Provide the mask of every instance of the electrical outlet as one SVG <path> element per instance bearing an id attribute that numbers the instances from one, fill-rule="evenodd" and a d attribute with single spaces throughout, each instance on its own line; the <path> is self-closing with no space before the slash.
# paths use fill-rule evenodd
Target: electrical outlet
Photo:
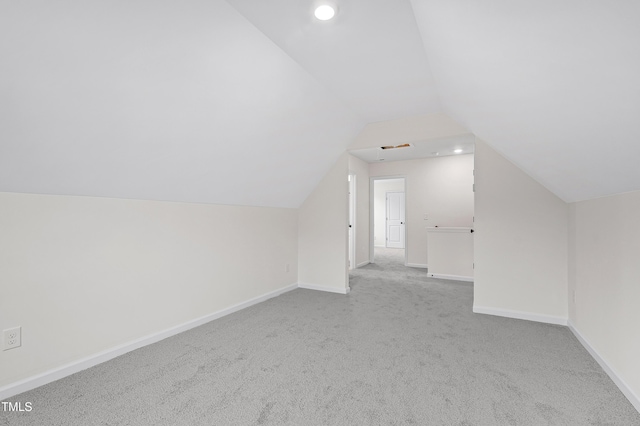
<path id="1" fill-rule="evenodd" d="M 14 327 L 16 328 L 7 329 L 3 331 L 3 350 L 7 350 L 19 347 L 21 346 L 21 327 Z"/>
<path id="2" fill-rule="evenodd" d="M 285 267 L 285 272 L 290 272 L 290 264 L 286 264 Z"/>

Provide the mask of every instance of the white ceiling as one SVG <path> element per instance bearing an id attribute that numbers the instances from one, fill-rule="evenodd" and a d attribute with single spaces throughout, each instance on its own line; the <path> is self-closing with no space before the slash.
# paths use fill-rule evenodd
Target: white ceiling
<path id="1" fill-rule="evenodd" d="M 544 0 L 532 1 L 494 0 L 469 1 L 461 0 L 411 0 L 436 82 L 444 111 L 519 166 L 565 201 L 575 201 L 640 189 L 640 79 L 640 0 Z"/>
<path id="2" fill-rule="evenodd" d="M 338 98 L 342 100 L 368 123 L 427 113 L 440 112 L 440 104 L 436 93 L 436 89 L 410 2 L 406 0 L 349 0 L 337 1 L 339 10 L 333 21 L 319 22 L 313 15 L 314 7 L 319 1 L 303 0 L 227 0 L 243 15 Z"/>
<path id="3" fill-rule="evenodd" d="M 365 123 L 302 68 L 224 1 L 156 2 L 72 2 L 22 1 L 2 3 L 0 14 L 0 133 L 0 190 L 7 191 L 98 196 L 227 204 L 298 207 Z"/>
<path id="4" fill-rule="evenodd" d="M 0 191 L 101 196 L 227 204 L 298 207 L 366 123 L 441 111 L 453 117 L 568 202 L 640 188 L 640 169 L 635 163 L 640 156 L 640 2 L 585 0 L 518 2 L 503 0 L 336 0 L 340 8 L 334 21 L 320 22 L 312 18 L 314 0 L 228 0 L 160 2 L 150 0 L 95 2 L 26 0 L 0 3 Z"/>

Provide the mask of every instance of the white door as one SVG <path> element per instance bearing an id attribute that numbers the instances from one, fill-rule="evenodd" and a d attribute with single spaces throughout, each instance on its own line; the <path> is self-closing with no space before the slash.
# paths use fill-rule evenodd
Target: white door
<path id="1" fill-rule="evenodd" d="M 393 248 L 405 248 L 405 192 L 388 192 L 386 196 L 386 247 Z"/>

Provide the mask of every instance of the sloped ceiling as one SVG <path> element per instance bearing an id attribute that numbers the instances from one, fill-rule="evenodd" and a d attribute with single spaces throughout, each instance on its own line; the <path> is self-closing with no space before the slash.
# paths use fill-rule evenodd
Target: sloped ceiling
<path id="1" fill-rule="evenodd" d="M 444 111 L 519 166 L 565 201 L 575 201 L 640 189 L 640 22 L 640 2 L 636 0 L 562 0 L 521 1 L 503 0 L 411 0 Z"/>
<path id="2" fill-rule="evenodd" d="M 0 191 L 99 196 L 228 204 L 298 207 L 366 123 L 442 111 L 460 122 L 565 200 L 572 201 L 640 188 L 640 168 L 635 165 L 640 153 L 640 24 L 639 1 L 562 1 L 515 2 L 504 0 L 358 0 L 338 1 L 339 12 L 333 21 L 320 22 L 311 17 L 315 0 L 187 0 L 178 2 L 138 1 L 26 1 L 0 2 Z"/>
<path id="3" fill-rule="evenodd" d="M 388 120 L 412 115 L 441 112 L 440 106 L 431 72 L 410 3 L 405 0 L 396 1 L 384 0 L 346 0 L 337 2 L 338 12 L 332 21 L 320 22 L 313 16 L 314 6 L 323 2 L 305 0 L 227 0 L 257 27 L 320 82 L 334 95 L 342 100 L 359 114 L 367 123 Z"/>
<path id="4" fill-rule="evenodd" d="M 168 2 L 146 1 L 32 1 L 0 2 L 0 191 L 80 195 L 243 205 L 298 207 L 366 123 L 228 4 L 217 0 Z"/>

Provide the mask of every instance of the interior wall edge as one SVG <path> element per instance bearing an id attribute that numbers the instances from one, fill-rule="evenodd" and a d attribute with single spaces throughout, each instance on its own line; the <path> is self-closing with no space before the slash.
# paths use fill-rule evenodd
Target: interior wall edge
<path id="1" fill-rule="evenodd" d="M 348 273 L 349 239 L 348 231 L 349 219 L 349 189 L 347 177 L 349 172 L 349 156 L 345 151 L 298 210 L 298 283 L 316 283 L 344 291 L 348 288 Z"/>
<path id="2" fill-rule="evenodd" d="M 428 276 L 432 278 L 449 280 L 458 281 L 469 282 L 473 282 L 474 280 L 473 276 L 455 275 L 450 274 L 428 273 Z"/>
<path id="3" fill-rule="evenodd" d="M 568 317 L 539 314 L 530 312 L 519 311 L 483 306 L 479 306 L 474 304 L 473 309 L 474 313 L 491 315 L 515 319 L 527 320 L 529 321 L 566 326 L 568 323 Z"/>
<path id="4" fill-rule="evenodd" d="M 320 291 L 345 295 L 350 293 L 350 287 L 348 286 L 345 288 L 338 288 L 320 285 L 307 283 L 298 283 L 298 288 L 311 290 Z"/>
<path id="5" fill-rule="evenodd" d="M 481 140 L 477 140 L 475 154 L 474 265 L 474 302 L 476 306 L 519 313 L 531 313 L 546 318 L 566 324 L 568 317 L 568 267 L 569 243 L 568 204 L 549 191 Z"/>
<path id="6" fill-rule="evenodd" d="M 596 350 L 580 332 L 572 321 L 568 320 L 568 327 L 582 345 L 603 369 L 616 385 L 638 412 L 640 412 L 640 395 L 637 395 L 626 382 L 618 373 Z"/>
<path id="7" fill-rule="evenodd" d="M 474 313 L 498 316 L 508 318 L 525 320 L 556 325 L 567 326 L 581 344 L 601 367 L 625 396 L 638 412 L 640 412 L 640 396 L 636 394 L 621 376 L 598 352 L 580 332 L 576 327 L 572 320 L 564 317 L 557 317 L 500 309 L 473 305 L 473 311 Z"/>

